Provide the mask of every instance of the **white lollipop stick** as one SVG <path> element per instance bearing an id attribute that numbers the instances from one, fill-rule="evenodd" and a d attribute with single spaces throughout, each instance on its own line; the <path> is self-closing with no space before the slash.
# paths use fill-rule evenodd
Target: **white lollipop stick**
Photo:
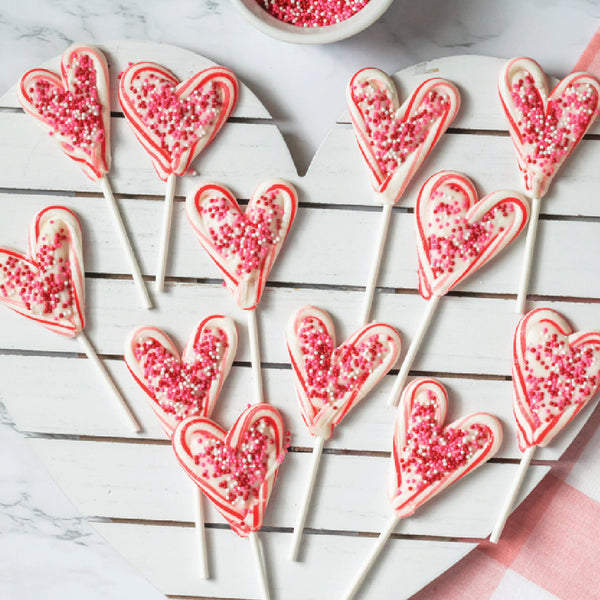
<path id="1" fill-rule="evenodd" d="M 498 542 L 510 513 L 518 495 L 529 465 L 537 446 L 531 446 L 524 451 L 519 467 L 512 484 L 494 528 L 489 539 L 493 544 Z"/>
<path id="2" fill-rule="evenodd" d="M 117 204 L 115 199 L 107 176 L 105 175 L 99 179 L 101 189 L 104 196 L 108 203 L 113 219 L 115 225 L 120 236 L 122 245 L 129 259 L 133 279 L 139 294 L 143 308 L 148 309 L 152 308 L 152 303 L 150 298 L 137 261 Z"/>
<path id="3" fill-rule="evenodd" d="M 371 267 L 366 286 L 360 321 L 361 325 L 368 323 L 373 299 L 376 286 L 382 257 L 387 237 L 387 233 L 392 212 L 392 205 L 387 203 L 383 205 L 380 223 L 380 227 L 377 240 L 376 252 Z"/>
<path id="4" fill-rule="evenodd" d="M 395 382 L 388 402 L 390 406 L 396 406 L 413 362 L 419 349 L 437 306 L 440 299 L 440 296 L 432 296 L 429 300 L 424 314 L 415 335 L 412 340 Z"/>
<path id="5" fill-rule="evenodd" d="M 525 249 L 521 269 L 516 305 L 516 311 L 521 314 L 525 313 L 525 306 L 527 293 L 535 246 L 537 227 L 539 218 L 541 199 L 534 196 L 531 203 L 530 215 L 525 244 Z"/>
<path id="6" fill-rule="evenodd" d="M 317 475 L 321 456 L 325 441 L 325 438 L 318 436 L 315 439 L 312 455 L 312 459 L 309 473 L 309 477 L 306 483 L 300 504 L 300 508 L 294 528 L 289 559 L 296 562 L 304 528 L 305 522 L 307 516 L 313 490 Z"/>
<path id="7" fill-rule="evenodd" d="M 255 403 L 259 403 L 263 401 L 263 393 L 260 352 L 257 323 L 256 309 L 247 310 L 248 316 L 247 322 L 248 332 L 248 338 L 250 347 L 251 363 L 253 374 L 253 378 L 255 386 Z"/>
<path id="8" fill-rule="evenodd" d="M 259 537 L 257 532 L 254 531 L 250 533 L 248 538 L 251 546 L 257 572 L 259 576 L 260 592 L 260 596 L 261 600 L 270 600 L 270 594 L 267 577 L 264 560 Z"/>
<path id="9" fill-rule="evenodd" d="M 204 520 L 204 504 L 202 490 L 194 484 L 195 492 L 194 496 L 195 516 L 195 527 L 199 556 L 199 574 L 201 578 L 206 579 L 210 578 L 207 553 Z"/>
<path id="10" fill-rule="evenodd" d="M 350 600 L 354 597 L 384 546 L 390 536 L 396 527 L 400 519 L 394 514 L 389 520 L 385 527 L 380 534 L 375 545 L 371 550 L 362 566 L 343 596 L 343 600 Z"/>
<path id="11" fill-rule="evenodd" d="M 157 292 L 162 292 L 164 288 L 164 283 L 168 253 L 171 227 L 172 215 L 174 198 L 176 181 L 176 175 L 171 173 L 167 179 L 166 186 L 161 233 L 159 244 L 159 249 L 155 287 Z"/>
<path id="12" fill-rule="evenodd" d="M 123 397 L 112 379 L 106 369 L 84 332 L 80 331 L 76 336 L 87 357 L 94 363 L 98 371 L 102 376 L 104 381 L 110 389 L 113 395 L 118 402 L 125 413 L 134 431 L 138 434 L 142 429 L 131 409 Z"/>

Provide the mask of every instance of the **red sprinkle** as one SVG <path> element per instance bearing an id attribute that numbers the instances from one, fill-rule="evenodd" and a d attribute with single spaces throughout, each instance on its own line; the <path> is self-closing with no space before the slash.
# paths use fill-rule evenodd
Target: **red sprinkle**
<path id="1" fill-rule="evenodd" d="M 256 0 L 256 2 L 272 16 L 279 20 L 292 25 L 306 28 L 328 26 L 344 21 L 359 12 L 368 4 L 370 0 Z"/>

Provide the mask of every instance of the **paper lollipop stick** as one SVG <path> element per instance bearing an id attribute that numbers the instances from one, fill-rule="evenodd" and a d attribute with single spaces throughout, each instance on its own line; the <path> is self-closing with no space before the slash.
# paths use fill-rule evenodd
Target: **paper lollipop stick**
<path id="1" fill-rule="evenodd" d="M 4 248 L 0 248 L 0 301 L 10 308 L 55 332 L 68 337 L 77 338 L 86 354 L 92 361 L 113 395 L 125 413 L 133 429 L 137 432 L 142 429 L 100 360 L 84 332 L 84 309 L 85 289 L 81 229 L 75 214 L 64 207 L 50 206 L 38 213 L 31 224 L 29 238 L 29 256 Z"/>
<path id="2" fill-rule="evenodd" d="M 473 184 L 466 176 L 450 171 L 441 171 L 428 179 L 420 190 L 415 209 L 419 282 L 419 293 L 429 304 L 409 348 L 390 396 L 390 405 L 397 402 L 413 362 L 441 297 L 497 254 L 519 235 L 526 223 L 528 216 L 528 205 L 524 196 L 509 190 L 499 190 L 479 200 Z"/>
<path id="3" fill-rule="evenodd" d="M 262 383 L 260 367 L 260 352 L 255 310 L 259 302 L 269 274 L 285 240 L 296 214 L 298 202 L 295 190 L 292 185 L 280 179 L 269 179 L 260 184 L 250 200 L 245 212 L 241 211 L 238 202 L 226 187 L 213 183 L 203 184 L 188 195 L 186 202 L 186 212 L 199 241 L 223 273 L 225 284 L 232 294 L 239 307 L 248 311 L 248 324 L 249 340 L 257 398 L 262 402 Z"/>
<path id="4" fill-rule="evenodd" d="M 206 318 L 196 325 L 191 334 L 181 357 L 171 339 L 162 331 L 153 327 L 141 327 L 131 332 L 125 343 L 124 359 L 134 378 L 146 393 L 148 401 L 168 437 L 172 439 L 175 428 L 184 419 L 190 417 L 210 417 L 234 359 L 238 338 L 234 322 L 228 317 L 216 315 Z M 201 493 L 195 497 L 195 519 L 200 557 L 200 575 L 204 578 L 209 578 Z"/>
<path id="5" fill-rule="evenodd" d="M 519 446 L 524 455 L 489 541 L 497 543 L 515 501 L 536 447 L 544 447 L 579 413 L 595 394 L 600 384 L 600 331 L 574 332 L 570 325 L 562 315 L 550 309 L 541 308 L 530 311 L 520 321 L 515 331 L 513 346 L 513 411 L 516 421 Z"/>
<path id="6" fill-rule="evenodd" d="M 61 59 L 61 76 L 43 69 L 35 69 L 23 74 L 18 87 L 18 97 L 25 111 L 35 117 L 41 125 L 59 145 L 62 151 L 77 163 L 91 180 L 97 181 L 108 203 L 114 223 L 129 261 L 134 281 L 144 308 L 151 308 L 152 304 L 107 177 L 110 166 L 110 104 L 107 63 L 102 53 L 96 48 L 75 44 L 66 50 Z"/>
<path id="7" fill-rule="evenodd" d="M 290 559 L 296 560 L 324 443 L 332 435 L 334 428 L 357 403 L 365 397 L 368 393 L 394 365 L 399 355 L 401 343 L 398 333 L 387 324 L 373 323 L 362 327 L 337 348 L 334 325 L 329 315 L 321 309 L 307 305 L 293 315 L 286 330 L 286 342 L 291 361 L 303 419 L 315 440 L 311 465 L 292 539 Z"/>
<path id="8" fill-rule="evenodd" d="M 195 74 L 182 83 L 166 68 L 152 62 L 139 62 L 130 66 L 120 75 L 119 98 L 126 118 L 138 139 L 150 155 L 155 169 L 162 180 L 167 182 L 165 204 L 158 256 L 156 284 L 157 291 L 163 291 L 171 224 L 172 210 L 177 176 L 185 175 L 189 170 L 192 162 L 203 149 L 209 145 L 230 116 L 238 98 L 238 84 L 234 74 L 224 67 L 211 67 Z"/>
<path id="9" fill-rule="evenodd" d="M 190 417 L 182 421 L 175 430 L 172 440 L 175 453 L 186 473 L 207 496 L 239 536 L 249 538 L 259 580 L 262 600 L 269 600 L 270 595 L 266 570 L 257 531 L 262 527 L 265 511 L 285 450 L 285 432 L 283 422 L 277 410 L 268 404 L 257 403 L 244 410 L 228 433 L 215 423 L 207 419 L 199 417 Z"/>
<path id="10" fill-rule="evenodd" d="M 523 313 L 534 251 L 539 205 L 556 173 L 583 137 L 597 116 L 600 93 L 600 82 L 588 73 L 572 73 L 560 82 L 549 95 L 545 73 L 533 59 L 520 57 L 508 61 L 499 76 L 499 95 L 508 120 L 510 133 L 517 155 L 518 164 L 522 174 L 525 188 L 532 197 L 532 209 L 517 298 L 517 311 Z"/>
<path id="11" fill-rule="evenodd" d="M 399 199 L 413 176 L 455 117 L 460 105 L 460 96 L 454 85 L 444 79 L 434 78 L 421 83 L 400 107 L 395 83 L 384 72 L 373 68 L 359 70 L 352 78 L 347 87 L 347 102 L 360 150 L 367 164 L 376 202 L 383 205 L 380 228 L 376 243 L 375 259 L 371 264 L 361 316 L 361 325 L 368 322 L 373 297 L 388 230 L 392 207 Z"/>
<path id="12" fill-rule="evenodd" d="M 425 502 L 486 462 L 498 451 L 502 441 L 502 428 L 497 419 L 486 413 L 477 413 L 463 417 L 444 427 L 447 410 L 448 398 L 445 389 L 437 380 L 421 378 L 413 381 L 405 388 L 399 405 L 393 440 L 392 461 L 388 493 L 394 513 L 387 523 L 374 546 L 343 596 L 344 600 L 353 598 L 400 519 L 410 516 Z"/>

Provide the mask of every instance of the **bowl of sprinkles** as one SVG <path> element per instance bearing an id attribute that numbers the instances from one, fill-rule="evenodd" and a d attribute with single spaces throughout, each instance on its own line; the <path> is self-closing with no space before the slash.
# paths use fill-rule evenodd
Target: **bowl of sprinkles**
<path id="1" fill-rule="evenodd" d="M 312 44 L 322 44 L 342 40 L 363 30 L 376 21 L 391 5 L 392 0 L 232 0 L 233 3 L 256 28 L 268 35 L 286 42 Z"/>

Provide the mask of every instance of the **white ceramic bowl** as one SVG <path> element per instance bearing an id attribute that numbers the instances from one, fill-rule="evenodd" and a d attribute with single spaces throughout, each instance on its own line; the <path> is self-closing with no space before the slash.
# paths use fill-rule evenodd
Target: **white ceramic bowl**
<path id="1" fill-rule="evenodd" d="M 300 27 L 283 22 L 272 16 L 266 11 L 254 0 L 231 0 L 234 5 L 257 29 L 270 36 L 286 42 L 308 44 L 323 44 L 338 41 L 351 36 L 365 29 L 377 20 L 389 7 L 393 0 L 370 0 L 366 6 L 353 16 L 339 23 L 333 25 L 317 27 Z"/>

